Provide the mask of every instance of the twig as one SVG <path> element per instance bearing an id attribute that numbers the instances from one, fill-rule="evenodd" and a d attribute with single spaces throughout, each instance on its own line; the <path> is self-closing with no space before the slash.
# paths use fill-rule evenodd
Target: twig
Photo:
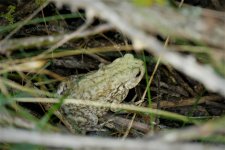
<path id="1" fill-rule="evenodd" d="M 71 36 L 71 34 L 63 34 L 65 35 L 51 36 L 44 36 L 24 38 L 14 39 L 8 40 L 2 43 L 0 43 L 0 54 L 5 54 L 22 48 L 26 49 L 31 48 L 45 46 L 49 46 L 58 42 L 61 40 Z M 73 35 L 72 39 L 77 39 L 82 38 L 100 33 L 107 31 L 112 29 L 112 26 L 108 24 L 103 24 L 105 25 L 100 25 L 95 28 L 88 30 L 83 31 L 78 33 L 76 31 L 76 35 Z"/>
<path id="2" fill-rule="evenodd" d="M 162 100 L 160 102 L 160 107 L 163 108 L 169 108 L 176 107 L 187 106 L 194 105 L 196 103 L 197 99 L 198 98 L 187 98 L 189 99 L 185 99 L 176 101 L 172 102 L 174 101 Z M 200 98 L 197 104 L 201 104 L 211 101 L 218 101 L 223 100 L 223 98 L 219 96 L 211 95 L 213 96 L 205 96 Z M 157 104 L 156 103 L 152 103 L 152 108 L 157 108 Z"/>
<path id="3" fill-rule="evenodd" d="M 116 126 L 112 128 L 114 129 L 118 129 L 118 130 L 122 128 L 123 129 L 125 129 L 129 127 L 130 125 L 131 127 L 132 128 L 138 130 L 144 133 L 148 133 L 149 131 L 150 126 L 144 123 L 140 122 L 134 121 L 132 117 L 131 121 L 130 119 L 128 119 L 121 117 L 117 116 L 105 115 L 107 116 L 103 116 L 104 120 L 110 120 L 109 124 L 111 124 L 109 125 L 113 124 L 113 126 Z M 126 137 L 128 136 L 124 136 L 122 137 Z M 133 122 L 132 123 L 132 124 L 129 123 Z M 106 123 L 105 123 L 106 125 L 108 124 Z"/>
<path id="4" fill-rule="evenodd" d="M 221 150 L 224 148 L 220 146 L 199 144 L 195 143 L 196 144 L 180 143 L 171 143 L 159 140 L 148 140 L 132 139 L 128 139 L 124 140 L 108 138 L 90 137 L 83 137 L 77 136 L 67 135 L 52 133 L 29 131 L 17 129 L 9 128 L 0 128 L 0 142 L 15 143 L 27 143 L 40 145 L 53 147 L 56 148 L 69 148 L 78 150 L 83 149 L 89 150 L 93 149 L 97 150 L 101 150 L 105 149 L 110 150 L 149 150 L 147 149 L 162 150 L 166 149 L 169 150 L 180 150 L 178 149 L 187 150 L 193 149 L 200 150 L 205 150 L 205 149 L 207 145 L 207 150 Z"/>
<path id="5" fill-rule="evenodd" d="M 200 138 L 207 137 L 216 133 L 218 133 L 225 134 L 225 128 L 224 130 L 225 122 L 225 117 L 222 117 L 216 120 L 212 120 L 207 122 L 207 123 L 199 125 L 200 126 L 194 126 L 181 130 L 174 130 L 167 133 L 163 133 L 157 138 L 168 141 L 186 141 Z M 225 141 L 224 137 L 223 140 L 224 141 Z"/>

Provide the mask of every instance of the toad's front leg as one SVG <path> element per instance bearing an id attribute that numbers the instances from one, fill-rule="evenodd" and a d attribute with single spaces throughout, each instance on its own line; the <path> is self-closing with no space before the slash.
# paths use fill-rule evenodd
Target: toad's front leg
<path id="1" fill-rule="evenodd" d="M 92 131 L 96 129 L 98 125 L 98 116 L 96 115 L 97 109 L 89 106 L 85 106 L 79 105 L 79 106 L 71 104 L 65 104 L 61 106 L 60 111 L 60 115 L 61 113 L 66 126 L 69 127 L 70 132 L 71 130 L 76 133 L 79 132 L 84 134 L 87 131 Z"/>

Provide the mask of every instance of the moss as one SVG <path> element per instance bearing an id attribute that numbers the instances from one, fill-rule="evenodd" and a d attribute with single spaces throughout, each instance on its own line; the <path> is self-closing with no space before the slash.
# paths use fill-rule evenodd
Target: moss
<path id="1" fill-rule="evenodd" d="M 138 6 L 146 6 L 144 7 L 149 6 L 150 6 L 154 4 L 163 5 L 165 5 L 167 1 L 165 0 L 133 0 L 133 3 Z"/>
<path id="2" fill-rule="evenodd" d="M 14 22 L 14 18 L 13 14 L 15 11 L 16 7 L 12 5 L 9 5 L 7 9 L 8 11 L 8 12 L 4 14 L 0 14 L 0 17 L 2 17 L 6 19 L 9 23 L 9 24 L 13 24 Z"/>
<path id="3" fill-rule="evenodd" d="M 39 6 L 40 6 L 47 1 L 45 0 L 35 0 L 35 3 Z"/>

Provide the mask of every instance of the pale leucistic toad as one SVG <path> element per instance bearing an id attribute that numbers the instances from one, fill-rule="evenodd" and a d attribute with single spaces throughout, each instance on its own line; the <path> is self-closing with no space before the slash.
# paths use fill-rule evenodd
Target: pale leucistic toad
<path id="1" fill-rule="evenodd" d="M 78 75 L 72 75 L 65 81 L 60 84 L 57 93 L 61 95 L 67 94 L 69 99 L 70 98 L 95 101 L 100 102 L 117 103 L 121 103 L 126 97 L 130 89 L 134 88 L 138 84 L 142 78 L 144 74 L 144 68 L 143 61 L 138 59 L 134 58 L 132 54 L 126 54 L 124 57 L 118 58 L 110 64 L 100 67 L 100 70 L 90 72 L 86 74 Z M 70 130 L 75 130 L 79 129 L 85 131 L 91 130 L 95 128 L 98 124 L 99 118 L 106 114 L 109 108 L 97 108 L 92 106 L 86 106 L 71 104 L 63 104 L 58 112 L 66 123 Z"/>

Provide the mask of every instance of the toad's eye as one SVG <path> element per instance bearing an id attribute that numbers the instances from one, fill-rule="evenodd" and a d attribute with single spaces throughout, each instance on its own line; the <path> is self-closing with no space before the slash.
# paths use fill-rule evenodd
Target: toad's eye
<path id="1" fill-rule="evenodd" d="M 136 75 L 135 77 L 137 78 L 141 75 L 141 71 L 139 70 Z"/>

